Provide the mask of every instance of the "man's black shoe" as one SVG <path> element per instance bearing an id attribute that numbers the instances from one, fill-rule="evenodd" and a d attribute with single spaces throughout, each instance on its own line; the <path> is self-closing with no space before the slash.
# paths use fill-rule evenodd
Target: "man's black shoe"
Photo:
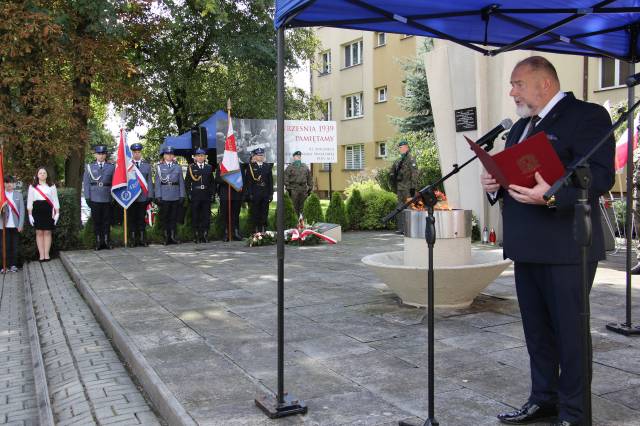
<path id="1" fill-rule="evenodd" d="M 640 262 L 635 265 L 635 266 L 631 268 L 631 271 L 630 271 L 632 275 L 640 275 Z"/>
<path id="2" fill-rule="evenodd" d="M 518 410 L 498 414 L 497 418 L 503 423 L 516 425 L 527 424 L 542 421 L 547 421 L 554 420 L 558 414 L 556 406 L 548 406 L 542 407 L 533 403 L 527 402 Z"/>

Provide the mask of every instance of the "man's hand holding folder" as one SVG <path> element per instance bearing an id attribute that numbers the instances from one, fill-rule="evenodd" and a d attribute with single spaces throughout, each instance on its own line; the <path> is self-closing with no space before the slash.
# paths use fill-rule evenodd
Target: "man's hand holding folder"
<path id="1" fill-rule="evenodd" d="M 483 186 L 488 193 L 495 192 L 501 187 L 508 191 L 513 198 L 520 202 L 530 204 L 546 204 L 542 196 L 550 186 L 554 182 L 564 174 L 564 167 L 544 132 L 540 132 L 516 145 L 512 146 L 497 154 L 492 156 L 467 137 L 467 141 L 480 160 L 487 171 L 481 178 Z"/>

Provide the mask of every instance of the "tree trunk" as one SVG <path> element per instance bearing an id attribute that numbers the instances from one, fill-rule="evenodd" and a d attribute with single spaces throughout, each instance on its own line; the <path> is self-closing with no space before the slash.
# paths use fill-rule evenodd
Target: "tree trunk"
<path id="1" fill-rule="evenodd" d="M 79 209 L 80 205 L 80 199 L 82 188 L 82 178 L 84 166 L 84 161 L 86 149 L 89 137 L 88 122 L 90 111 L 90 94 L 91 88 L 89 83 L 76 78 L 74 82 L 73 116 L 76 132 L 77 143 L 70 153 L 65 162 L 65 185 L 76 189 Z"/>

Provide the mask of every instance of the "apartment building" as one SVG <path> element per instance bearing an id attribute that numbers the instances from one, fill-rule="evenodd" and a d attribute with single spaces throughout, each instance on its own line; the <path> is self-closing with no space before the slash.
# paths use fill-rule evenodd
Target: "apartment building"
<path id="1" fill-rule="evenodd" d="M 311 92 L 324 101 L 324 119 L 337 121 L 338 162 L 333 164 L 313 164 L 313 170 L 318 192 L 325 197 L 330 190 L 341 191 L 348 186 L 350 178 L 361 173 L 372 173 L 376 168 L 386 167 L 385 157 L 393 147 L 387 145 L 386 140 L 398 132 L 389 117 L 401 117 L 406 115 L 399 106 L 397 98 L 404 94 L 404 74 L 400 62 L 406 58 L 415 58 L 423 39 L 419 37 L 385 33 L 344 30 L 322 27 L 315 30 L 321 46 L 311 70 Z"/>

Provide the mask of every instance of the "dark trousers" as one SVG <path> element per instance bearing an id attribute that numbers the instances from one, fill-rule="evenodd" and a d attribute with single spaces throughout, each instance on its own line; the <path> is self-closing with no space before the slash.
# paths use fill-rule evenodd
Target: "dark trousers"
<path id="1" fill-rule="evenodd" d="M 577 423 L 582 420 L 585 370 L 583 364 L 583 336 L 581 320 L 582 296 L 580 264 L 560 265 L 538 264 L 515 262 L 515 275 L 516 287 L 530 363 L 532 387 L 529 401 L 541 405 L 558 405 L 559 419 Z M 592 286 L 598 262 L 589 263 L 589 281 Z M 591 342 L 589 337 L 589 353 L 591 357 Z"/>
<path id="2" fill-rule="evenodd" d="M 191 199 L 191 209 L 192 229 L 197 232 L 201 232 L 208 231 L 210 226 L 211 212 L 211 201 L 208 199 L 197 200 Z"/>
<path id="3" fill-rule="evenodd" d="M 9 267 L 13 266 L 17 266 L 18 243 L 19 239 L 19 234 L 16 228 L 6 228 L 6 266 Z M 2 235 L 0 235 L 0 255 L 1 257 L 3 240 Z M 0 258 L 0 266 L 2 261 Z"/>
<path id="4" fill-rule="evenodd" d="M 304 204 L 308 195 L 306 190 L 291 190 L 290 195 L 292 200 L 293 206 L 297 216 L 303 213 Z"/>
<path id="5" fill-rule="evenodd" d="M 146 209 L 148 201 L 143 202 L 133 202 L 127 210 L 127 217 L 129 229 L 132 232 L 141 232 L 145 230 L 146 222 L 145 224 Z"/>
<path id="6" fill-rule="evenodd" d="M 242 200 L 231 200 L 230 206 L 231 210 L 231 227 L 232 231 L 239 228 L 239 217 L 241 208 Z M 220 199 L 220 206 L 219 213 L 222 219 L 224 225 L 224 229 L 229 229 L 229 204 L 227 199 Z"/>
<path id="7" fill-rule="evenodd" d="M 266 227 L 268 219 L 269 201 L 268 197 L 255 197 L 255 195 L 251 203 L 251 218 L 254 226 L 258 229 L 263 226 Z"/>
<path id="8" fill-rule="evenodd" d="M 92 202 L 90 208 L 91 206 L 91 213 L 93 222 L 94 232 L 96 236 L 101 236 L 108 235 L 110 231 L 110 227 L 112 222 L 113 217 L 113 207 L 110 202 L 102 203 L 96 202 Z"/>
<path id="9" fill-rule="evenodd" d="M 177 226 L 178 216 L 180 205 L 180 201 L 176 200 L 177 201 L 162 201 L 160 204 L 160 213 L 162 220 L 164 229 L 166 232 L 177 231 Z"/>

